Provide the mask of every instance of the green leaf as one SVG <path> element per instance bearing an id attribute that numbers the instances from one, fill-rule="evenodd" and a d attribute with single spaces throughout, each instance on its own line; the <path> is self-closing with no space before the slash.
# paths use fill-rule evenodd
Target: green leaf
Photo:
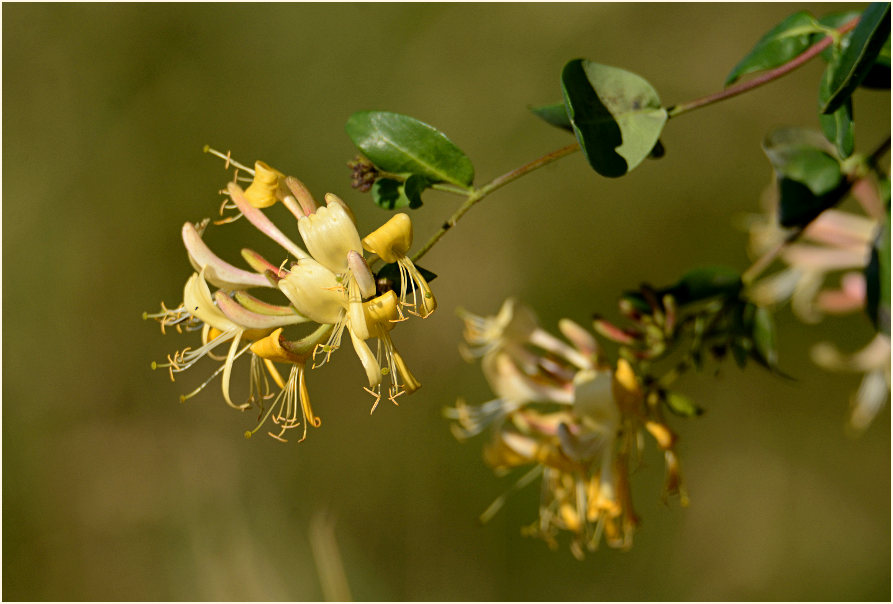
<path id="1" fill-rule="evenodd" d="M 589 163 L 599 174 L 609 177 L 619 177 L 636 167 L 654 149 L 667 118 L 667 114 L 654 88 L 642 77 L 619 68 L 603 65 L 582 59 L 575 59 L 565 65 L 561 77 L 565 104 L 574 132 Z"/>
<path id="2" fill-rule="evenodd" d="M 670 411 L 677 415 L 684 417 L 692 417 L 702 415 L 705 411 L 693 402 L 690 398 L 677 392 L 671 392 L 669 391 L 664 393 L 664 399 Z"/>
<path id="3" fill-rule="evenodd" d="M 399 174 L 424 176 L 432 183 L 449 183 L 469 190 L 474 179 L 474 168 L 468 157 L 443 134 L 434 128 L 411 117 L 395 113 L 376 111 L 363 111 L 352 114 L 345 127 L 348 134 L 356 146 L 382 171 Z"/>
<path id="4" fill-rule="evenodd" d="M 724 297 L 737 296 L 742 286 L 740 275 L 737 271 L 726 267 L 716 266 L 718 267 L 699 267 L 688 272 L 673 286 L 668 291 L 680 305 L 700 301 L 719 296 Z"/>
<path id="5" fill-rule="evenodd" d="M 770 368 L 777 367 L 778 356 L 776 331 L 773 317 L 768 309 L 759 306 L 755 310 L 753 320 L 753 331 L 752 336 L 754 344 L 753 354 L 758 361 Z"/>
<path id="6" fill-rule="evenodd" d="M 879 233 L 873 245 L 869 262 L 865 269 L 866 285 L 866 310 L 876 330 L 889 336 L 891 332 L 891 243 L 890 214 L 888 206 L 887 211 L 886 223 Z"/>
<path id="7" fill-rule="evenodd" d="M 726 267 L 699 267 L 686 272 L 681 279 L 672 285 L 655 291 L 653 296 L 660 301 L 666 294 L 672 296 L 678 306 L 690 305 L 717 297 L 737 297 L 742 286 L 739 272 Z M 638 311 L 647 314 L 652 312 L 651 306 L 640 291 L 627 291 L 622 294 L 622 299 Z"/>
<path id="8" fill-rule="evenodd" d="M 762 146 L 776 173 L 779 187 L 779 221 L 784 227 L 805 226 L 823 211 L 836 204 L 848 190 L 848 183 L 843 177 L 839 161 L 833 155 L 835 151 L 820 133 L 798 128 L 782 128 L 769 133 Z"/>
<path id="9" fill-rule="evenodd" d="M 404 181 L 387 178 L 380 178 L 373 185 L 371 191 L 374 202 L 382 208 L 390 210 L 405 208 L 416 209 L 422 206 L 421 193 L 432 184 L 423 176 L 412 174 Z"/>
<path id="10" fill-rule="evenodd" d="M 841 52 L 834 52 L 821 80 L 819 91 L 819 121 L 823 132 L 828 141 L 834 144 L 840 157 L 845 158 L 849 157 L 854 149 L 854 128 L 852 102 L 852 98 L 847 98 L 836 111 L 829 115 L 822 114 L 821 109 L 827 102 L 831 93 L 831 83 L 840 65 Z"/>
<path id="11" fill-rule="evenodd" d="M 889 90 L 891 83 L 891 76 L 890 72 L 891 62 L 890 35 L 888 37 L 873 65 L 860 85 L 863 87 L 873 89 L 884 89 Z"/>
<path id="12" fill-rule="evenodd" d="M 815 19 L 808 12 L 800 11 L 788 17 L 763 36 L 749 53 L 735 66 L 726 79 L 725 86 L 730 85 L 746 74 L 774 68 L 786 63 L 801 54 L 821 38 L 816 39 L 813 35 L 822 31 Z"/>
<path id="13" fill-rule="evenodd" d="M 822 108 L 822 113 L 832 113 L 846 101 L 868 74 L 885 44 L 890 32 L 890 3 L 872 3 L 863 13 L 859 23 L 849 36 L 849 44 L 843 52 L 838 69 L 831 84 L 831 96 Z"/>
<path id="14" fill-rule="evenodd" d="M 544 121 L 554 126 L 568 131 L 573 133 L 573 128 L 564 102 L 560 102 L 551 104 L 534 107 L 529 107 L 529 110 Z"/>
<path id="15" fill-rule="evenodd" d="M 819 24 L 827 28 L 833 29 L 837 29 L 855 18 L 859 17 L 861 12 L 857 10 L 826 14 L 818 19 Z M 841 51 L 846 48 L 849 42 L 849 35 L 845 35 L 841 38 L 839 47 L 833 44 L 823 49 L 820 55 L 826 62 L 830 62 L 835 51 Z M 823 32 L 812 35 L 812 44 L 819 42 L 825 38 L 826 34 Z"/>

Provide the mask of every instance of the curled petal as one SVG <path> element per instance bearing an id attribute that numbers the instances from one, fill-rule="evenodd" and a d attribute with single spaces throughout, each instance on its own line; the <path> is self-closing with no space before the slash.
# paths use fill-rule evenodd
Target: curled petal
<path id="1" fill-rule="evenodd" d="M 198 272 L 205 268 L 205 277 L 209 282 L 218 287 L 229 290 L 256 287 L 270 287 L 270 283 L 264 275 L 243 270 L 229 264 L 214 254 L 203 241 L 195 226 L 188 222 L 182 226 L 181 234 L 191 264 Z"/>
<path id="2" fill-rule="evenodd" d="M 371 350 L 364 340 L 360 339 L 350 330 L 350 334 L 354 348 L 366 372 L 370 388 L 373 388 L 381 383 L 382 376 L 381 372 L 381 368 Z"/>
<path id="3" fill-rule="evenodd" d="M 397 262 L 399 258 L 404 257 L 411 247 L 413 234 L 411 219 L 405 213 L 397 213 L 385 223 L 362 240 L 363 247 L 372 253 L 376 254 L 388 263 Z"/>
<path id="4" fill-rule="evenodd" d="M 265 208 L 276 204 L 280 178 L 281 179 L 285 177 L 281 172 L 272 168 L 262 161 L 256 161 L 253 182 L 244 192 L 245 199 L 255 208 Z"/>
<path id="5" fill-rule="evenodd" d="M 242 327 L 224 315 L 214 303 L 209 289 L 204 279 L 205 271 L 204 269 L 199 273 L 195 273 L 188 279 L 184 289 L 184 308 L 191 314 L 210 326 L 222 332 L 233 330 L 241 330 Z"/>

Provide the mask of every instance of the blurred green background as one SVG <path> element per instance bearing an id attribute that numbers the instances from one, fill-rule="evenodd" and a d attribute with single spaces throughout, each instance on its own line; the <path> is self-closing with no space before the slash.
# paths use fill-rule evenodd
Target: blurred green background
<path id="1" fill-rule="evenodd" d="M 890 413 L 886 408 L 862 439 L 845 436 L 846 404 L 860 377 L 825 374 L 806 359 L 810 344 L 828 338 L 853 351 L 871 338 L 868 323 L 860 316 L 806 328 L 785 311 L 780 315 L 781 363 L 797 382 L 733 367 L 685 381 L 685 391 L 709 409 L 701 419 L 675 422 L 692 505 L 685 509 L 660 503 L 661 460 L 651 449 L 632 484 L 643 522 L 631 552 L 601 549 L 583 562 L 518 533 L 536 515 L 538 489 L 516 493 L 491 523 L 480 527 L 475 519 L 512 481 L 495 478 L 479 459 L 482 439 L 462 444 L 453 440 L 440 411 L 461 396 L 474 403 L 492 398 L 478 367 L 460 361 L 458 306 L 489 315 L 511 294 L 533 306 L 548 329 L 566 315 L 584 324 L 594 310 L 614 317 L 618 292 L 643 282 L 668 283 L 698 263 L 746 267 L 745 235 L 733 226 L 736 216 L 757 210 L 759 195 L 772 176 L 759 146 L 768 129 L 780 125 L 817 126 L 815 97 L 822 66 L 816 61 L 777 83 L 672 121 L 662 136 L 668 155 L 617 181 L 597 177 L 576 154 L 505 188 L 476 208 L 426 258 L 441 309 L 426 321 L 413 321 L 395 333 L 395 341 L 424 387 L 397 407 L 384 403 L 371 418 L 360 365 L 349 351 L 309 376 L 311 396 L 324 424 L 302 444 L 241 438 L 254 416 L 229 410 L 216 384 L 184 405 L 177 401 L 216 367 L 206 362 L 174 382 L 148 364 L 193 341 L 140 320 L 141 312 L 178 302 L 190 269 L 178 235 L 181 224 L 214 214 L 228 174 L 201 147 L 208 143 L 247 163 L 259 158 L 304 180 L 317 196 L 334 191 L 350 202 L 365 232 L 388 216 L 350 186 L 346 162 L 356 153 L 342 126 L 356 109 L 404 112 L 439 127 L 474 160 L 479 184 L 569 142 L 568 135 L 536 120 L 525 107 L 559 100 L 559 70 L 570 58 L 583 57 L 633 70 L 651 81 L 668 105 L 718 91 L 728 71 L 767 29 L 798 9 L 820 14 L 862 5 L 745 4 L 522 4 L 104 5 L 3 5 L 3 598 L 33 600 L 314 600 L 324 597 L 307 534 L 315 513 L 331 515 L 353 598 L 384 600 L 890 599 Z M 890 132 L 888 93 L 856 93 L 857 148 L 866 152 Z M 459 204 L 458 198 L 430 191 L 414 216 L 417 241 L 426 238 Z M 264 246 L 241 225 L 211 231 L 210 245 L 234 262 L 242 245 Z"/>

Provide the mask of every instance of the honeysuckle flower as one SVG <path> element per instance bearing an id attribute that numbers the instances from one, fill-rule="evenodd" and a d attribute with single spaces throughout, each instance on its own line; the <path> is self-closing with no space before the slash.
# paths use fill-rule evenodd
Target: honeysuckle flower
<path id="1" fill-rule="evenodd" d="M 345 202 L 331 192 L 325 196 L 325 205 L 319 205 L 303 183 L 258 160 L 252 169 L 217 151 L 205 148 L 236 169 L 236 175 L 223 192 L 229 197 L 220 209 L 238 212 L 213 223 L 220 226 L 243 218 L 286 251 L 274 263 L 249 248 L 242 248 L 242 257 L 251 270 L 237 268 L 214 253 L 203 238 L 211 220 L 183 224 L 181 234 L 190 264 L 196 271 L 187 282 L 182 303 L 173 309 L 163 306 L 161 312 L 143 316 L 158 320 L 162 329 L 173 326 L 179 333 L 201 331 L 201 347 L 188 347 L 168 357 L 168 362 L 152 366 L 168 368 L 171 377 L 207 357 L 221 363 L 211 377 L 181 400 L 194 396 L 222 372 L 223 397 L 229 406 L 242 410 L 255 405 L 259 410 L 258 426 L 245 434 L 252 435 L 270 420 L 280 429 L 269 434 L 282 441 L 284 433 L 303 424 L 305 439 L 308 425 L 318 427 L 321 421 L 312 411 L 305 378 L 307 364 L 321 355 L 323 364 L 339 346 L 346 328 L 369 381 L 365 389 L 375 396 L 373 411 L 382 397 L 385 378 L 390 382 L 384 394 L 392 400 L 421 386 L 394 345 L 390 333 L 396 324 L 405 319 L 400 312 L 400 301 L 394 291 L 377 292 L 375 277 L 363 255 L 364 250 L 353 213 Z M 307 252 L 275 225 L 263 211 L 279 201 L 294 215 Z M 230 387 L 234 363 L 244 355 L 250 358 L 248 398 L 244 403 L 235 402 Z M 403 240 L 389 243 L 396 255 L 405 256 L 411 243 L 411 224 L 407 216 L 397 230 Z M 419 308 L 433 310 L 433 297 L 427 284 L 419 285 L 417 280 L 403 286 L 401 292 L 420 292 Z M 317 324 L 314 332 L 296 340 L 288 339 L 282 330 L 309 323 Z M 289 304 L 276 304 L 249 294 L 246 289 L 259 289 L 285 296 Z M 366 341 L 375 337 L 375 353 Z M 287 379 L 277 366 L 287 365 Z M 228 347 L 225 355 L 216 354 L 224 345 Z M 245 189 L 241 183 L 251 180 Z"/>
<path id="2" fill-rule="evenodd" d="M 864 271 L 869 262 L 873 244 L 880 230 L 884 211 L 875 184 L 866 178 L 854 183 L 852 192 L 865 214 L 833 209 L 826 210 L 807 226 L 798 240 L 785 246 L 779 254 L 785 268 L 758 281 L 751 286 L 749 295 L 758 305 L 774 305 L 790 300 L 792 309 L 803 322 L 816 323 L 826 314 L 842 314 L 861 311 L 865 308 L 867 288 Z M 864 431 L 890 396 L 890 344 L 887 335 L 879 334 L 863 350 L 848 356 L 841 353 L 832 343 L 824 342 L 812 348 L 811 355 L 816 364 L 833 371 L 856 371 L 864 374 L 862 384 L 851 400 L 850 427 L 857 432 Z M 777 198 L 770 195 L 764 201 L 768 207 L 766 215 L 752 220 L 750 227 L 750 247 L 753 255 L 759 255 L 781 244 L 790 233 L 777 225 Z M 839 287 L 824 288 L 830 274 L 840 274 Z"/>
<path id="3" fill-rule="evenodd" d="M 407 214 L 397 213 L 383 225 L 362 240 L 362 244 L 365 249 L 379 256 L 384 262 L 397 264 L 400 276 L 401 305 L 407 307 L 408 311 L 425 318 L 436 310 L 436 301 L 431 290 L 426 281 L 407 254 L 412 245 L 413 234 L 411 220 Z"/>
<path id="4" fill-rule="evenodd" d="M 665 453 L 667 472 L 666 493 L 679 495 L 685 503 L 674 436 L 660 416 L 658 404 L 648 404 L 648 395 L 629 363 L 621 359 L 614 370 L 603 361 L 598 345 L 591 333 L 569 319 L 560 320 L 559 329 L 570 344 L 540 329 L 532 312 L 509 298 L 496 316 L 482 317 L 465 312 L 461 315 L 465 322 L 466 357 L 480 357 L 485 376 L 499 398 L 479 406 L 470 406 L 461 400 L 444 414 L 455 422 L 451 426 L 457 438 L 466 439 L 491 426 L 493 437 L 484 450 L 484 461 L 500 473 L 524 466 L 533 467 L 519 479 L 512 491 L 542 476 L 539 520 L 524 531 L 555 546 L 557 535 L 564 530 L 572 535 L 571 551 L 580 558 L 603 540 L 612 547 L 629 548 L 638 521 L 631 502 L 628 473 L 641 448 L 641 431 L 650 433 Z M 486 521 L 503 505 L 508 492 L 496 500 L 481 517 Z"/>
<path id="5" fill-rule="evenodd" d="M 884 334 L 877 334 L 871 342 L 861 350 L 849 355 L 840 352 L 836 346 L 828 342 L 819 343 L 812 348 L 811 355 L 815 363 L 831 371 L 855 372 L 864 374 L 859 389 L 851 397 L 851 412 L 848 425 L 856 432 L 862 432 L 868 427 L 889 398 L 891 383 L 891 347 L 890 338 Z"/>

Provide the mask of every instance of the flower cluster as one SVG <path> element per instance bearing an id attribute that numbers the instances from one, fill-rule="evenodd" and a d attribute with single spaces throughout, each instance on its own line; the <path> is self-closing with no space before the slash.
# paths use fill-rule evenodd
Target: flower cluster
<path id="1" fill-rule="evenodd" d="M 874 240 L 881 235 L 884 210 L 875 184 L 869 178 L 854 182 L 852 193 L 863 212 L 859 214 L 838 209 L 827 209 L 804 229 L 797 242 L 787 244 L 779 255 L 785 266 L 751 285 L 749 296 L 760 306 L 772 306 L 789 302 L 794 313 L 804 322 L 817 323 L 826 315 L 838 315 L 865 311 L 867 296 L 865 269 L 869 263 Z M 833 371 L 850 371 L 864 374 L 861 385 L 851 400 L 850 427 L 857 431 L 866 429 L 889 398 L 891 346 L 889 336 L 879 332 L 863 349 L 847 355 L 830 342 L 822 342 L 812 347 L 811 356 L 818 365 Z M 755 258 L 784 243 L 791 232 L 778 226 L 778 199 L 775 187 L 771 187 L 764 196 L 765 213 L 751 218 L 748 228 L 750 237 L 749 251 Z M 827 288 L 826 284 L 832 276 L 839 276 L 837 287 Z"/>
<path id="2" fill-rule="evenodd" d="M 484 452 L 484 460 L 500 474 L 522 466 L 533 467 L 516 483 L 516 489 L 542 475 L 542 486 L 538 520 L 524 531 L 555 547 L 561 530 L 572 534 L 571 551 L 579 558 L 596 548 L 603 537 L 610 547 L 629 548 L 638 520 L 632 505 L 629 476 L 641 456 L 643 429 L 651 434 L 665 454 L 667 474 L 666 493 L 686 500 L 674 446 L 676 438 L 663 420 L 657 400 L 641 385 L 630 364 L 621 358 L 614 369 L 605 363 L 597 342 L 588 331 L 567 318 L 558 323 L 566 342 L 541 329 L 531 311 L 509 298 L 496 316 L 482 317 L 462 311 L 467 345 L 461 349 L 468 359 L 480 358 L 483 372 L 497 398 L 480 406 L 469 406 L 461 400 L 446 412 L 456 437 L 462 440 L 489 428 L 493 435 Z M 484 521 L 493 515 L 504 502 L 504 494 L 482 515 Z"/>
<path id="3" fill-rule="evenodd" d="M 185 284 L 182 303 L 172 310 L 163 305 L 160 313 L 143 315 L 179 332 L 201 331 L 201 347 L 188 347 L 169 356 L 166 363 L 153 363 L 153 367 L 167 368 L 172 379 L 206 356 L 222 364 L 200 387 L 180 399 L 192 398 L 222 372 L 222 395 L 228 405 L 241 411 L 255 406 L 259 414 L 259 424 L 245 435 L 250 437 L 270 419 L 280 431 L 268 433 L 281 441 L 287 430 L 303 425 L 303 441 L 309 426 L 319 427 L 321 421 L 311 408 L 305 375 L 307 366 L 319 367 L 340 347 L 345 330 L 364 368 L 369 385 L 364 388 L 374 396 L 373 412 L 383 395 L 395 403 L 401 394 L 414 392 L 420 385 L 395 347 L 390 332 L 408 313 L 425 318 L 435 310 L 436 302 L 428 283 L 407 255 L 412 243 L 412 223 L 406 214 L 398 214 L 361 240 L 351 209 L 337 196 L 328 192 L 323 206 L 317 203 L 304 184 L 258 160 L 252 170 L 213 150 L 236 169 L 236 177 L 225 188 L 227 199 L 222 209 L 236 210 L 235 214 L 214 224 L 224 224 L 243 217 L 288 253 L 280 265 L 245 247 L 241 254 L 252 270 L 243 270 L 219 258 L 202 239 L 210 220 L 183 224 L 181 235 L 194 272 Z M 262 210 L 280 202 L 294 215 L 306 251 L 280 230 Z M 245 402 L 234 402 L 230 387 L 234 361 L 245 355 L 250 357 L 249 395 Z M 381 261 L 394 265 L 399 280 L 377 280 L 370 267 Z M 250 290 L 274 290 L 285 299 L 273 304 L 246 292 Z M 299 339 L 288 339 L 283 331 L 308 323 L 316 327 Z M 283 364 L 289 369 L 285 380 L 279 369 Z M 249 173 L 249 179 L 239 177 L 239 170 Z M 375 352 L 368 344 L 374 338 Z M 251 181 L 245 189 L 239 183 Z"/>

